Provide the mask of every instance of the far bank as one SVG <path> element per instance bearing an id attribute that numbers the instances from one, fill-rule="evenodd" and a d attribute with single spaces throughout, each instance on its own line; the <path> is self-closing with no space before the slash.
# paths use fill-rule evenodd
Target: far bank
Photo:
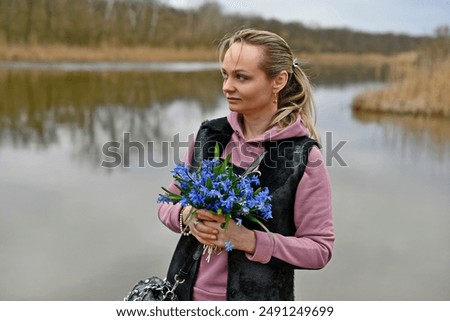
<path id="1" fill-rule="evenodd" d="M 390 71 L 390 76 L 392 79 L 387 87 L 379 90 L 363 92 L 354 99 L 353 104 L 353 109 L 357 112 L 389 113 L 420 116 L 438 116 L 450 119 L 450 92 L 448 89 L 448 81 L 450 78 L 450 58 L 440 60 L 427 63 L 416 63 L 407 65 L 402 68 L 396 68 Z"/>
<path id="2" fill-rule="evenodd" d="M 217 61 L 218 57 L 216 49 L 200 47 L 194 48 L 162 48 L 142 46 L 132 47 L 115 47 L 107 46 L 94 48 L 92 47 L 78 47 L 62 45 L 10 45 L 0 44 L 0 61 L 4 61 L 61 62 L 68 61 L 72 62 L 121 61 L 152 62 L 189 61 Z M 373 53 L 358 54 L 350 53 L 323 53 L 295 52 L 296 57 L 305 63 L 313 64 L 346 65 L 356 65 L 379 66 L 409 62 L 413 60 L 416 54 L 413 52 L 402 53 L 394 55 L 385 55 Z"/>

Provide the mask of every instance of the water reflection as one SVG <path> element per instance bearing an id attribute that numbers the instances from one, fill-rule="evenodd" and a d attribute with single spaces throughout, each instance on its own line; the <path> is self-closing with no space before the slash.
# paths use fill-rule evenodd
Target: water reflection
<path id="1" fill-rule="evenodd" d="M 164 72 L 144 73 L 140 72 L 116 73 L 112 72 L 96 73 L 76 72 L 0 71 L 0 144 L 10 144 L 16 147 L 36 146 L 40 148 L 47 148 L 62 141 L 62 135 L 68 135 L 78 155 L 89 158 L 98 164 L 102 144 L 107 141 L 120 140 L 124 132 L 133 133 L 133 139 L 144 142 L 162 140 L 163 117 L 169 117 L 167 107 L 178 101 L 182 101 L 188 107 L 191 103 L 203 110 L 216 106 L 221 94 L 221 81 L 218 72 L 207 71 L 174 73 Z"/>
<path id="2" fill-rule="evenodd" d="M 9 61 L 1 62 L 0 60 L 0 69 L 21 70 L 57 71 L 71 72 L 75 71 L 76 72 L 84 71 L 91 72 L 100 72 L 105 71 L 109 72 L 114 71 L 120 71 L 131 72 L 129 71 L 148 72 L 162 71 L 169 72 L 191 72 L 209 70 L 218 70 L 218 63 L 212 62 L 171 62 L 167 63 L 153 62 L 45 62 Z"/>
<path id="3" fill-rule="evenodd" d="M 422 154 L 426 153 L 432 157 L 437 159 L 439 163 L 446 167 L 449 172 L 448 163 L 450 160 L 450 119 L 434 117 L 418 117 L 406 115 L 395 115 L 361 112 L 352 112 L 352 117 L 359 122 L 365 124 L 376 124 L 382 128 L 383 143 L 389 145 L 391 148 L 396 149 L 407 158 L 411 159 L 415 162 L 419 162 Z"/>
<path id="4" fill-rule="evenodd" d="M 345 86 L 352 83 L 357 83 L 373 81 L 382 81 L 386 79 L 389 72 L 389 67 L 386 63 L 378 67 L 359 64 L 349 65 L 337 65 L 325 64 L 327 65 L 313 64 L 315 65 L 306 66 L 306 71 L 307 71 L 312 83 L 320 86 L 324 85 Z"/>

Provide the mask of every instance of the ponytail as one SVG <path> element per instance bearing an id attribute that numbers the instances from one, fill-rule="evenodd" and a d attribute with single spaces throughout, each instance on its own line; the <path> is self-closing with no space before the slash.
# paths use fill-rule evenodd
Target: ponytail
<path id="1" fill-rule="evenodd" d="M 303 124 L 308 130 L 311 137 L 315 139 L 320 143 L 320 137 L 315 126 L 316 120 L 316 115 L 311 86 L 307 76 L 301 68 L 296 59 L 292 65 L 292 72 L 287 84 L 279 94 L 278 101 L 278 109 L 271 122 L 269 128 L 277 125 L 281 128 L 285 128 L 293 124 L 300 115 Z"/>

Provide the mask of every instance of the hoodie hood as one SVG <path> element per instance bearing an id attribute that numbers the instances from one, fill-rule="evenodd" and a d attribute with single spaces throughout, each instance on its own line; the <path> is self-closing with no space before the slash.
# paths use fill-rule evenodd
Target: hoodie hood
<path id="1" fill-rule="evenodd" d="M 263 134 L 251 139 L 246 140 L 244 135 L 240 119 L 240 115 L 236 112 L 230 112 L 227 117 L 227 119 L 232 128 L 234 132 L 239 138 L 239 140 L 243 140 L 249 143 L 260 143 L 265 141 L 269 141 L 287 139 L 292 137 L 309 136 L 309 132 L 302 122 L 300 115 L 298 117 L 296 121 L 291 125 L 287 127 L 280 130 L 279 126 L 274 126 Z"/>

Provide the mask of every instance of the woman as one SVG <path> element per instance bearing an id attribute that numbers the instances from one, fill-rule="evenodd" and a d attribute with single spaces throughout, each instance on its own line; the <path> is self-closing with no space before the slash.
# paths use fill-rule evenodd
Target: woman
<path id="1" fill-rule="evenodd" d="M 188 222 L 191 235 L 182 237 L 176 249 L 169 273 L 170 280 L 196 243 L 224 249 L 226 241 L 234 246 L 231 252 L 224 251 L 212 255 L 208 263 L 204 254 L 190 272 L 188 281 L 177 289 L 183 300 L 294 300 L 294 269 L 319 269 L 324 267 L 330 259 L 334 240 L 331 206 L 331 190 L 328 176 L 318 145 L 319 138 L 314 125 L 312 95 L 309 82 L 286 42 L 274 33 L 251 29 L 244 29 L 224 38 L 220 43 L 221 70 L 223 77 L 223 92 L 227 99 L 230 111 L 227 117 L 204 122 L 196 136 L 196 144 L 190 147 L 185 161 L 195 167 L 204 159 L 212 156 L 211 151 L 216 142 L 223 146 L 222 157 L 232 153 L 232 161 L 235 166 L 245 169 L 260 155 L 266 151 L 259 168 L 261 185 L 269 188 L 272 198 L 272 219 L 265 223 L 271 233 L 247 222 L 241 225 L 232 220 L 226 230 L 220 227 L 224 217 L 215 215 L 203 209 L 198 209 L 194 218 Z M 191 208 L 170 204 L 160 204 L 159 209 L 159 218 L 167 227 L 178 232 L 185 227 Z M 169 191 L 179 192 L 172 182 Z"/>

